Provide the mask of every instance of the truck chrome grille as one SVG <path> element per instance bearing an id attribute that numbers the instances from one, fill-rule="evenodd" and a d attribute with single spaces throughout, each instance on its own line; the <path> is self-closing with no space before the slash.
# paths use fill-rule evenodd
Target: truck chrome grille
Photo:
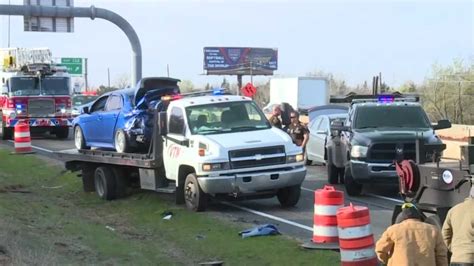
<path id="1" fill-rule="evenodd" d="M 49 115 L 55 114 L 55 103 L 54 99 L 29 99 L 28 102 L 28 114 L 33 117 Z"/>
<path id="2" fill-rule="evenodd" d="M 400 160 L 404 159 L 411 160 L 416 160 L 416 143 L 374 143 L 369 149 L 367 157 L 370 162 L 386 163 L 390 163 L 397 159 Z"/>
<path id="3" fill-rule="evenodd" d="M 236 169 L 254 167 L 282 164 L 286 163 L 286 157 L 285 150 L 284 146 L 274 146 L 270 147 L 264 147 L 249 149 L 234 150 L 229 152 L 230 164 L 232 169 Z"/>

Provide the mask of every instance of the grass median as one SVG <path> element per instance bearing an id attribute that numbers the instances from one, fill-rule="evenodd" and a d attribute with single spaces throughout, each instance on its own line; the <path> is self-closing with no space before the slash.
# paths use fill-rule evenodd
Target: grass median
<path id="1" fill-rule="evenodd" d="M 174 204 L 157 193 L 149 192 L 137 192 L 124 199 L 109 202 L 101 200 L 93 193 L 83 193 L 80 179 L 73 174 L 62 171 L 61 167 L 52 165 L 32 155 L 10 155 L 9 151 L 0 149 L 0 264 L 36 264 L 40 265 L 73 264 L 195 265 L 202 262 L 223 261 L 225 265 L 339 265 L 339 253 L 327 251 L 310 251 L 301 249 L 297 241 L 284 235 L 248 238 L 242 239 L 237 232 L 248 228 L 250 224 L 244 224 L 214 217 L 206 213 L 194 213 Z M 169 220 L 162 220 L 162 214 L 170 210 L 174 216 Z"/>

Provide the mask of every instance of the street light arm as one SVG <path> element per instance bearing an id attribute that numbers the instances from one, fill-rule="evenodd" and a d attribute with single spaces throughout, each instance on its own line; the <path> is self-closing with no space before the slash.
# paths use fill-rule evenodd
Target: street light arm
<path id="1" fill-rule="evenodd" d="M 131 45 L 133 53 L 132 56 L 132 64 L 131 85 L 134 86 L 142 76 L 142 56 L 141 45 L 137 34 L 129 22 L 115 12 L 105 9 L 92 6 L 90 8 L 78 7 L 51 7 L 31 5 L 23 6 L 25 5 L 0 5 L 0 15 L 9 15 L 31 17 L 31 16 L 38 17 L 61 17 L 66 18 L 83 17 L 92 18 L 90 19 L 100 18 L 107 20 L 118 26 L 126 35 Z"/>

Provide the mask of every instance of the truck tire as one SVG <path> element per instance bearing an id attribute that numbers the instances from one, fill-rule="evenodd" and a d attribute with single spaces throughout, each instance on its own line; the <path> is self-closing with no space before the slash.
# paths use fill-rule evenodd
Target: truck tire
<path id="1" fill-rule="evenodd" d="M 352 175 L 350 167 L 346 167 L 345 169 L 344 178 L 344 183 L 346 191 L 349 196 L 358 196 L 361 194 L 363 186 L 362 185 L 355 182 Z"/>
<path id="2" fill-rule="evenodd" d="M 300 184 L 295 186 L 287 187 L 280 189 L 277 193 L 277 197 L 282 207 L 291 207 L 295 206 L 298 202 L 300 197 L 301 192 L 301 188 Z"/>
<path id="3" fill-rule="evenodd" d="M 115 189 L 116 199 L 122 198 L 126 196 L 127 194 L 127 190 L 128 186 L 129 186 L 127 177 L 125 172 L 124 169 L 118 168 L 113 168 L 113 174 L 114 172 L 116 186 Z"/>
<path id="4" fill-rule="evenodd" d="M 308 159 L 307 149 L 307 147 L 304 155 L 305 157 L 305 164 L 309 166 L 310 165 L 311 165 L 313 161 Z"/>
<path id="5" fill-rule="evenodd" d="M 97 193 L 99 197 L 105 200 L 112 200 L 116 198 L 116 179 L 114 174 L 112 170 L 108 167 L 104 166 L 99 166 L 95 171 L 95 188 Z"/>
<path id="6" fill-rule="evenodd" d="M 327 166 L 327 173 L 328 183 L 331 184 L 338 184 L 339 182 L 339 173 L 340 175 L 339 168 L 337 168 L 329 159 L 326 168 Z"/>
<path id="7" fill-rule="evenodd" d="M 60 139 L 67 139 L 69 136 L 69 127 L 61 127 L 57 129 L 54 132 L 57 138 Z"/>
<path id="8" fill-rule="evenodd" d="M 95 190 L 95 179 L 94 181 L 95 169 L 92 167 L 85 167 L 83 168 L 82 168 L 81 172 L 83 187 L 84 192 L 94 192 Z"/>
<path id="9" fill-rule="evenodd" d="M 207 194 L 203 192 L 198 183 L 196 175 L 192 173 L 187 175 L 184 186 L 184 195 L 185 201 L 187 208 L 191 210 L 196 212 L 205 211 L 208 201 Z"/>
<path id="10" fill-rule="evenodd" d="M 12 139 L 13 135 L 13 128 L 6 127 L 3 121 L 2 122 L 2 140 L 8 140 Z"/>

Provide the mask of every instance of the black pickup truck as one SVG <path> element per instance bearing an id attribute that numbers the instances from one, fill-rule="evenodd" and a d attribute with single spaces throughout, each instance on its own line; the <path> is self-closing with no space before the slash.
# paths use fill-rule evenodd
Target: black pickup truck
<path id="1" fill-rule="evenodd" d="M 350 104 L 348 118 L 344 124 L 337 122 L 331 125 L 332 135 L 327 144 L 328 159 L 327 164 L 329 183 L 338 183 L 338 179 L 344 183 L 347 193 L 351 196 L 360 195 L 364 184 L 398 184 L 398 177 L 395 167 L 395 162 L 405 160 L 416 160 L 416 140 L 420 139 L 427 144 L 443 143 L 434 130 L 452 127 L 448 120 L 441 120 L 436 124 L 432 125 L 427 115 L 418 101 L 419 97 L 407 97 L 400 94 L 392 95 L 376 95 L 364 96 L 360 95 L 336 98 L 332 98 L 330 102 L 337 103 L 345 102 Z M 433 156 L 429 154 L 425 156 Z"/>

